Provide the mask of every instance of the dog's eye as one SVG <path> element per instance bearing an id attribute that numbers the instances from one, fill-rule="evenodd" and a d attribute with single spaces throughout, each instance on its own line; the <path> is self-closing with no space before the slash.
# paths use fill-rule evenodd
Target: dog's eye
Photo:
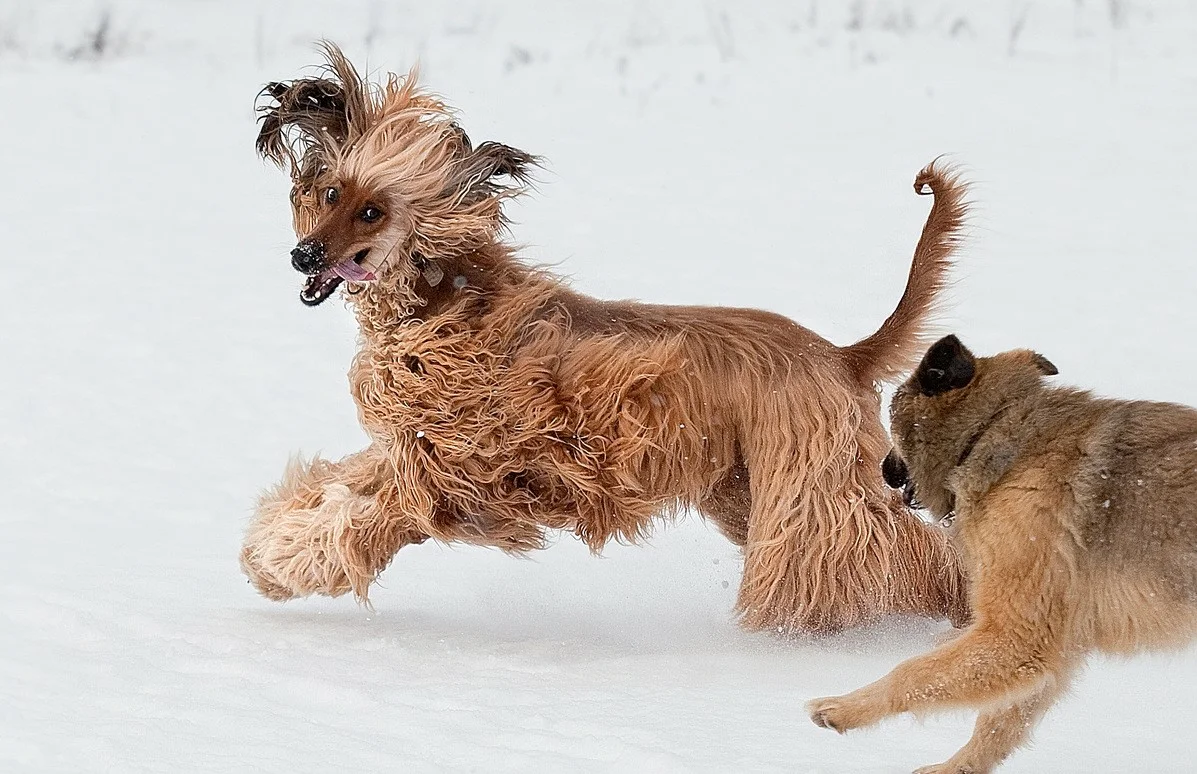
<path id="1" fill-rule="evenodd" d="M 335 204 L 339 199 L 339 191 L 335 188 L 329 187 L 325 192 L 325 201 L 330 204 Z"/>
<path id="2" fill-rule="evenodd" d="M 373 206 L 367 206 L 360 212 L 360 219 L 365 222 L 370 223 L 378 221 L 383 215 L 382 211 L 378 208 Z"/>

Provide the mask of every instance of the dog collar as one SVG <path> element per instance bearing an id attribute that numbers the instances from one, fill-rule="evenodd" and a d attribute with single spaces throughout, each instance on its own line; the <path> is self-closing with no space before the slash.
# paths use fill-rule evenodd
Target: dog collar
<path id="1" fill-rule="evenodd" d="M 412 260 L 415 266 L 420 269 L 426 282 L 432 287 L 436 287 L 444 278 L 444 271 L 436 262 L 418 253 L 412 254 Z"/>

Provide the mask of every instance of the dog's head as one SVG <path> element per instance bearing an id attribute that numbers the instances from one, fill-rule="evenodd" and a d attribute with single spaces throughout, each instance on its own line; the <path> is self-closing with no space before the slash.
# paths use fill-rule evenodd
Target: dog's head
<path id="1" fill-rule="evenodd" d="M 469 253 L 493 240 L 504 223 L 501 201 L 522 192 L 538 159 L 501 143 L 487 142 L 475 147 L 453 119 L 452 110 L 440 100 L 418 87 L 415 70 L 401 78 L 391 73 L 383 84 L 367 83 L 334 45 L 324 44 L 327 66 L 323 77 L 268 84 L 260 96 L 261 127 L 257 140 L 257 152 L 291 172 L 293 223 L 299 242 L 291 252 L 292 265 L 308 277 L 299 297 L 305 304 L 316 305 L 327 299 L 343 281 L 380 284 L 409 294 L 424 262 Z"/>
<path id="2" fill-rule="evenodd" d="M 1016 350 L 985 358 L 977 358 L 953 335 L 941 339 L 928 350 L 914 374 L 898 388 L 891 403 L 891 434 L 895 445 L 882 464 L 882 472 L 888 486 L 903 490 L 906 503 L 926 508 L 939 519 L 954 511 L 955 496 L 950 487 L 951 472 L 965 463 L 976 444 L 1013 406 L 1037 393 L 1043 387 L 1043 377 L 1059 373 L 1047 358 L 1029 350 Z"/>

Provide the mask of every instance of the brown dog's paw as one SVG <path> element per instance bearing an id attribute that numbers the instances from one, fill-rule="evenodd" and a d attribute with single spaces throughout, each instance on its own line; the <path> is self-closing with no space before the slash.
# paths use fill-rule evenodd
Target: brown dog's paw
<path id="1" fill-rule="evenodd" d="M 816 699 L 807 704 L 807 709 L 813 722 L 821 727 L 828 728 L 841 733 L 875 724 L 893 712 L 885 699 L 885 689 L 875 684 L 842 696 Z"/>
<path id="2" fill-rule="evenodd" d="M 951 761 L 943 763 L 921 767 L 915 770 L 912 774 L 983 774 L 982 770 L 976 769 L 972 766 L 961 764 L 954 764 Z"/>
<path id="3" fill-rule="evenodd" d="M 840 717 L 837 713 L 838 707 L 835 699 L 829 698 L 812 700 L 807 705 L 807 709 L 814 724 L 822 728 L 827 728 L 842 734 L 846 730 L 837 722 Z"/>
<path id="4" fill-rule="evenodd" d="M 295 509 L 291 501 L 267 501 L 259 507 L 258 518 L 247 533 L 241 554 L 241 567 L 262 596 L 278 601 L 318 594 L 336 597 L 354 590 L 363 600 L 373 575 L 359 565 L 352 547 L 354 521 L 373 501 L 355 495 L 342 484 L 325 485 L 319 507 L 312 509 Z"/>
<path id="5" fill-rule="evenodd" d="M 297 596 L 291 589 L 281 585 L 265 573 L 250 547 L 246 546 L 242 550 L 240 556 L 240 565 L 250 584 L 263 596 L 274 601 L 286 601 Z"/>
<path id="6" fill-rule="evenodd" d="M 818 726 L 830 729 L 842 734 L 849 730 L 868 724 L 873 721 L 867 718 L 867 713 L 862 712 L 863 707 L 848 696 L 817 698 L 807 704 L 807 709 L 813 722 Z"/>

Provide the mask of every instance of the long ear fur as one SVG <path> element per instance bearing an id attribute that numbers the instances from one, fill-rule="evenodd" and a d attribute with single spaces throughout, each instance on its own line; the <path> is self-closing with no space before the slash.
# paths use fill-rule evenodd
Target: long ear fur
<path id="1" fill-rule="evenodd" d="M 463 203 L 470 204 L 490 197 L 512 195 L 531 183 L 533 170 L 540 164 L 540 158 L 500 143 L 487 141 L 469 152 L 459 163 L 452 184 Z M 510 178 L 510 182 L 495 180 L 502 177 Z"/>
<path id="2" fill-rule="evenodd" d="M 262 124 L 256 143 L 256 149 L 260 155 L 279 164 L 285 163 L 291 149 L 287 134 L 288 127 L 296 127 L 309 141 L 317 141 L 326 134 L 343 140 L 348 130 L 345 109 L 344 89 L 336 82 L 326 79 L 303 79 L 287 83 L 275 82 L 268 84 L 259 95 L 259 100 L 268 97 L 271 103 L 258 106 Z"/>
<path id="3" fill-rule="evenodd" d="M 306 189 L 330 157 L 354 135 L 364 132 L 369 104 L 369 88 L 355 69 L 334 44 L 326 41 L 320 45 L 327 61 L 327 77 L 270 83 L 259 94 L 257 110 L 261 113 L 261 127 L 255 144 L 258 154 L 282 167 L 287 167 L 297 187 Z"/>

